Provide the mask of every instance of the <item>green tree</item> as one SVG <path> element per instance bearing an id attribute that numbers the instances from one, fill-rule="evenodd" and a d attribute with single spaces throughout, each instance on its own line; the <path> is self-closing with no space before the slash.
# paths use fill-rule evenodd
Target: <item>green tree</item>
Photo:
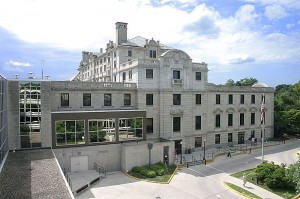
<path id="1" fill-rule="evenodd" d="M 235 81 L 231 79 L 227 80 L 228 81 L 224 84 L 227 86 L 251 86 L 258 82 L 259 81 L 255 78 L 244 78 L 238 81 L 234 82 Z"/>
<path id="2" fill-rule="evenodd" d="M 299 154 L 299 159 L 297 163 L 290 165 L 286 171 L 286 178 L 287 178 L 290 185 L 295 188 L 297 193 L 300 193 L 300 156 Z"/>
<path id="3" fill-rule="evenodd" d="M 225 83 L 225 86 L 234 86 L 235 84 L 234 80 L 230 79 L 226 81 L 228 82 Z"/>

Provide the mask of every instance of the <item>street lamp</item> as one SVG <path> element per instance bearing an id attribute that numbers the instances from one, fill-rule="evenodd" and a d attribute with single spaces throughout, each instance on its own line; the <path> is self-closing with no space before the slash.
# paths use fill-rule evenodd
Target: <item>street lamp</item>
<path id="1" fill-rule="evenodd" d="M 180 141 L 180 145 L 181 157 L 180 164 L 182 164 L 183 155 L 182 152 L 182 140 Z"/>
<path id="2" fill-rule="evenodd" d="M 203 160 L 205 165 L 206 165 L 206 161 L 205 152 L 206 148 L 205 150 L 206 146 L 205 148 L 206 141 L 205 137 L 203 141 L 204 141 L 204 155 Z"/>

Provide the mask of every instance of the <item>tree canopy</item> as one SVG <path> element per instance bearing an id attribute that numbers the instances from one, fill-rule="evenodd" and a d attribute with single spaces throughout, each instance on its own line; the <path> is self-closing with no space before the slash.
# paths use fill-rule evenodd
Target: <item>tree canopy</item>
<path id="1" fill-rule="evenodd" d="M 230 79 L 224 84 L 227 86 L 251 86 L 258 82 L 259 81 L 255 78 L 244 78 L 238 81 L 234 82 L 234 80 Z"/>

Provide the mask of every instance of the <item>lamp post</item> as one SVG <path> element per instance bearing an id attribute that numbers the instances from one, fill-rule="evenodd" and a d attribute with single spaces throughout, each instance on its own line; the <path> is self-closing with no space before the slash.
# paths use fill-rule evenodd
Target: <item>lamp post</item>
<path id="1" fill-rule="evenodd" d="M 182 164 L 183 155 L 182 152 L 182 141 L 180 141 L 180 145 L 181 157 L 180 164 Z"/>
<path id="2" fill-rule="evenodd" d="M 206 139 L 204 138 L 203 142 L 204 140 L 204 155 L 203 160 L 205 165 L 206 165 L 206 161 L 205 152 L 206 148 L 205 143 L 206 145 Z"/>

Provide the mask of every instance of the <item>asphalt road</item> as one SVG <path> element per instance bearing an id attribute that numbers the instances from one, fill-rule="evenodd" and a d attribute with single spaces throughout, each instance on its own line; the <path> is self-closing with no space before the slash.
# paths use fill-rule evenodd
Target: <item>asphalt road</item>
<path id="1" fill-rule="evenodd" d="M 262 159 L 261 157 L 262 153 L 261 149 L 256 149 L 250 154 L 234 155 L 230 158 L 223 156 L 214 160 L 214 162 L 207 165 L 202 165 L 194 166 L 178 171 L 169 184 L 147 183 L 149 182 L 138 181 L 129 178 L 120 172 L 110 175 L 105 179 L 87 191 L 77 197 L 78 199 L 93 198 L 118 199 L 136 199 L 200 199 L 239 199 L 243 197 L 231 191 L 225 187 L 223 183 L 228 176 L 232 173 L 252 168 L 261 163 Z M 278 164 L 283 163 L 288 165 L 296 162 L 298 158 L 296 153 L 300 151 L 300 140 L 293 140 L 285 144 L 264 148 L 264 160 L 272 161 Z"/>

